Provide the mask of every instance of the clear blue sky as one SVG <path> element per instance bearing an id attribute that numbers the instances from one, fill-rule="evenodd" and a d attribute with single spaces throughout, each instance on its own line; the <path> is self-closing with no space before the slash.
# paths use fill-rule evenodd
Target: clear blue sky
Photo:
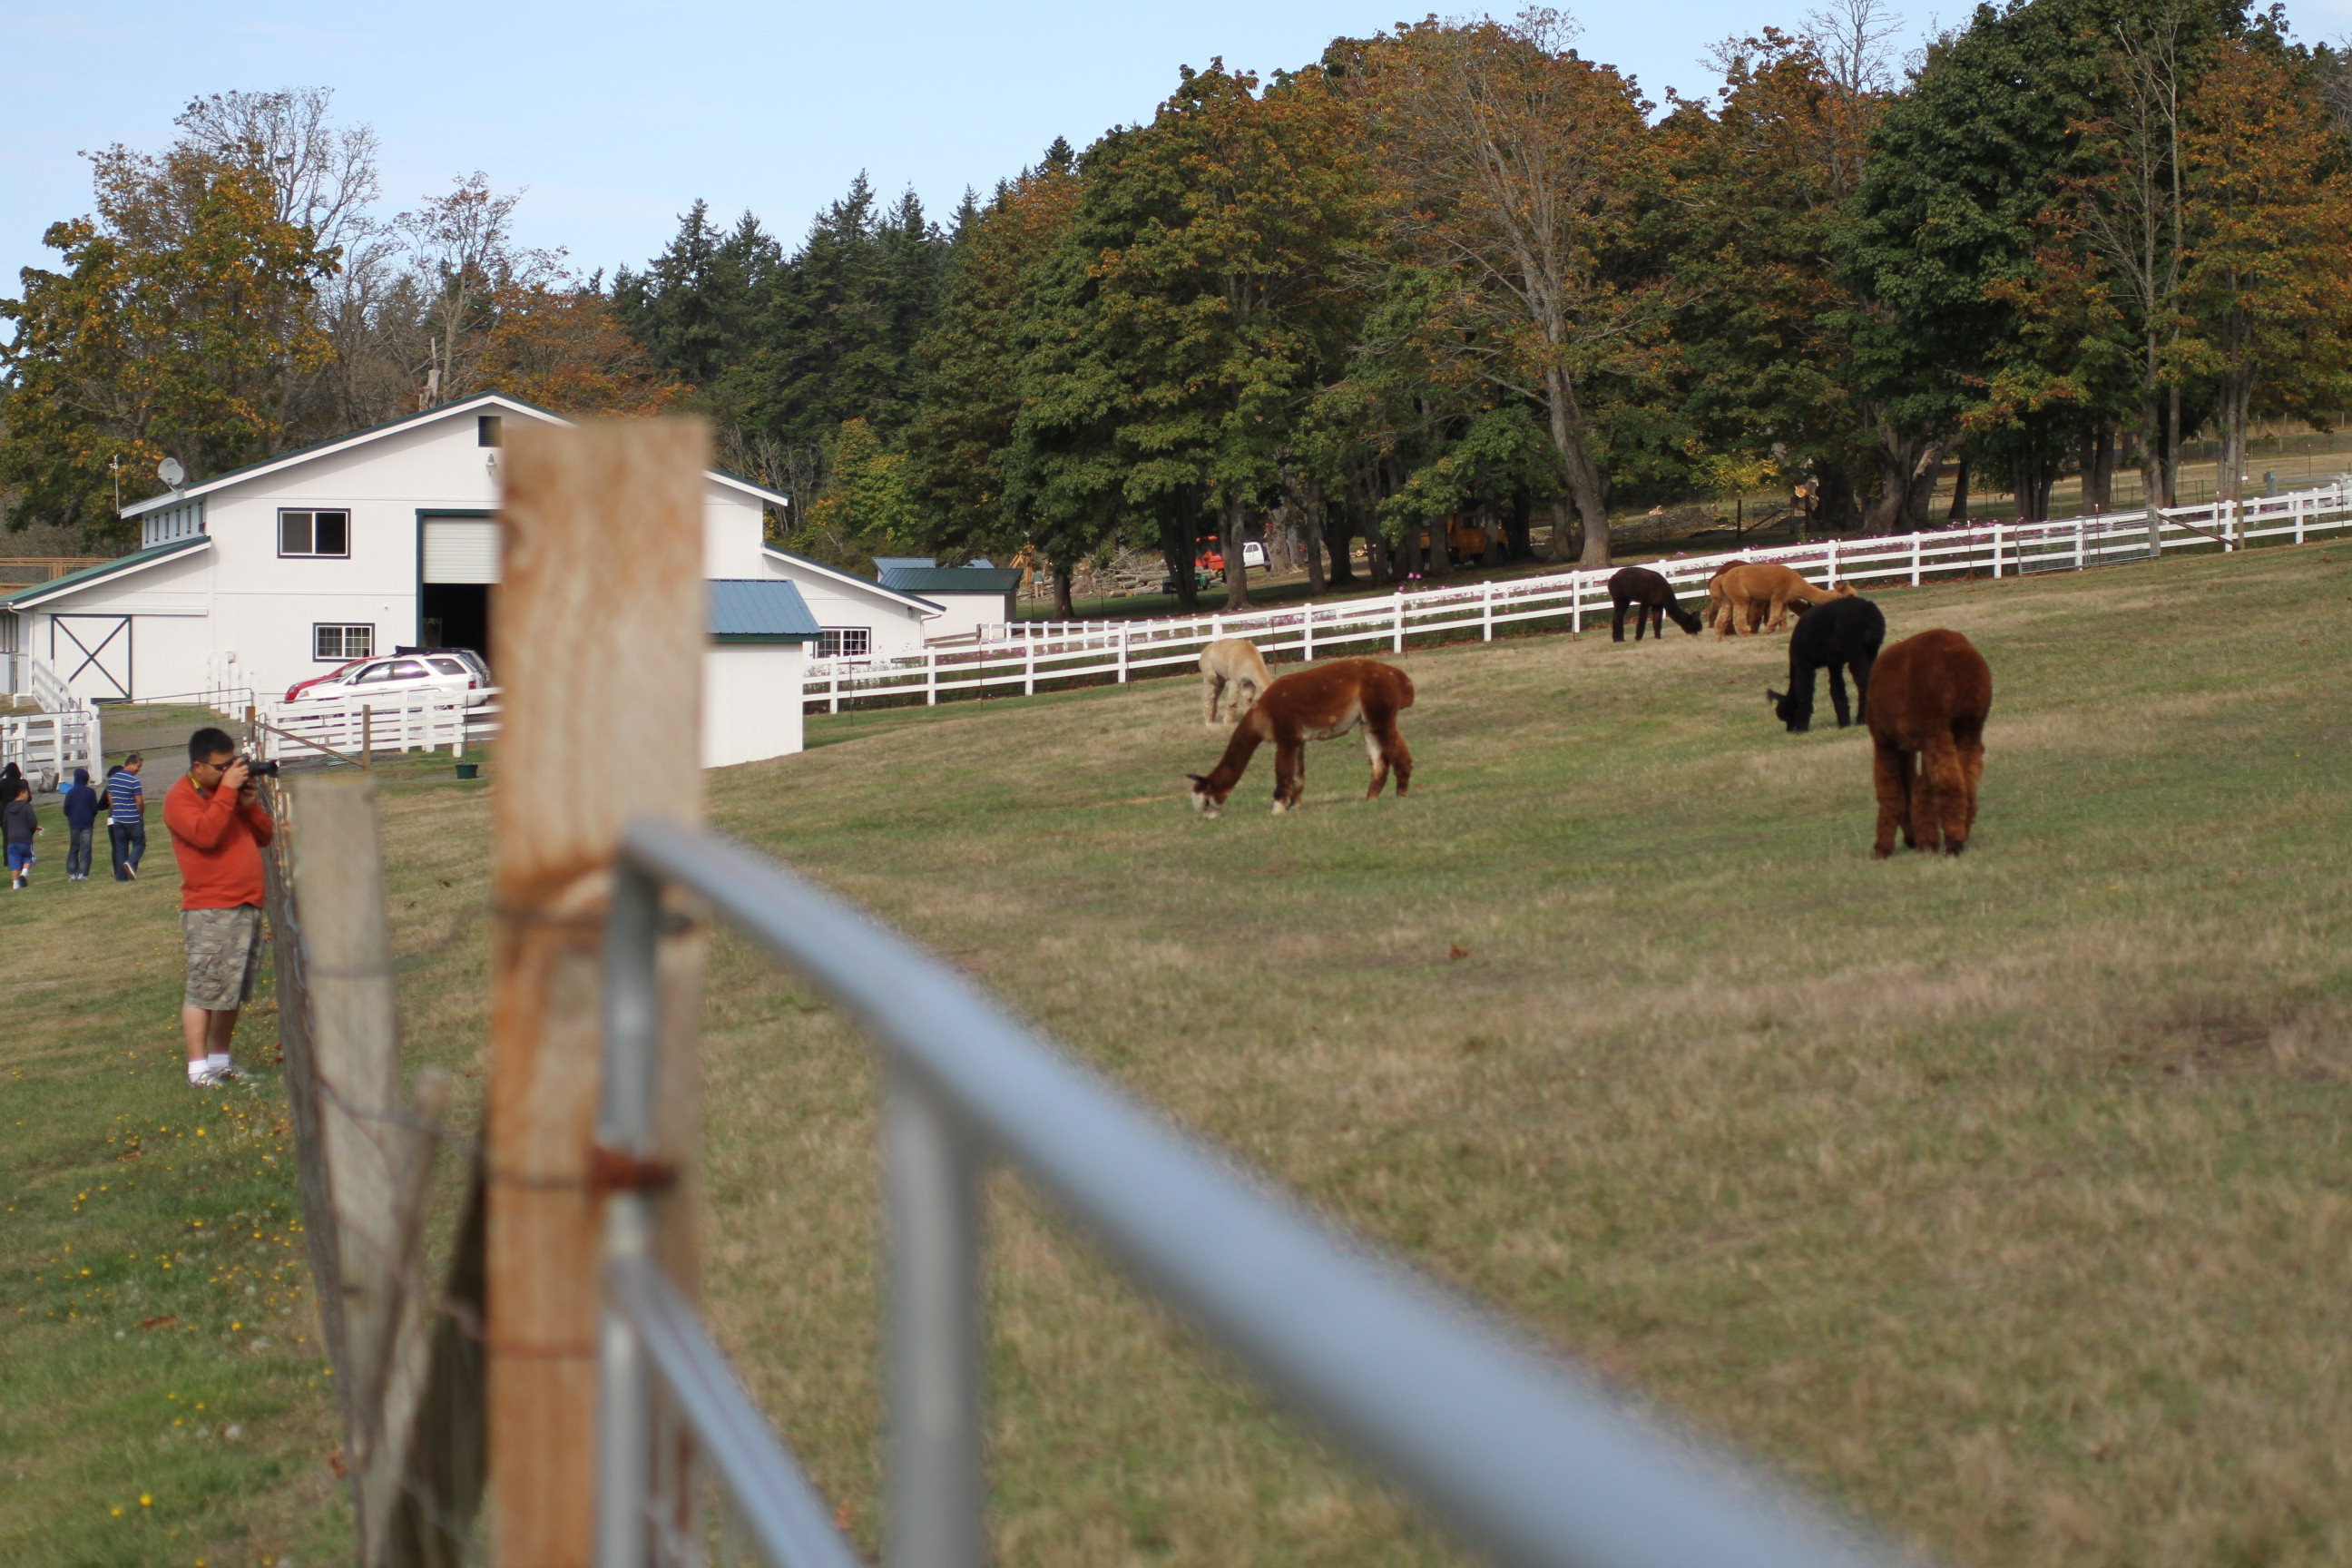
<path id="1" fill-rule="evenodd" d="M 601 0 L 331 5 L 0 1 L 0 293 L 16 294 L 17 268 L 55 259 L 38 243 L 47 223 L 89 210 L 88 169 L 77 153 L 114 142 L 159 149 L 180 106 L 200 93 L 299 85 L 332 87 L 341 118 L 373 125 L 380 136 L 387 211 L 409 205 L 479 168 L 499 189 L 530 188 L 517 218 L 527 244 L 565 247 L 582 270 L 644 261 L 674 232 L 677 214 L 700 195 L 725 219 L 749 207 L 789 244 L 862 167 L 886 196 L 909 185 L 943 218 L 967 185 L 982 190 L 1034 159 L 1057 133 L 1081 147 L 1110 125 L 1147 118 L 1185 65 L 1215 57 L 1258 70 L 1310 61 L 1332 36 L 1367 34 L 1424 7 L 1374 0 L 1192 0 L 1183 4 L 929 4 L 918 0 L 618 5 Z M 1612 0 L 1567 9 L 1584 25 L 1583 52 L 1631 70 L 1652 98 L 1710 86 L 1700 62 L 1712 41 L 1773 24 L 1793 28 L 1818 0 Z M 2333 39 L 2352 29 L 2352 0 L 2294 0 L 2300 36 Z M 1966 0 L 1901 0 L 1912 43 L 1940 14 L 1947 24 L 1967 15 Z"/>

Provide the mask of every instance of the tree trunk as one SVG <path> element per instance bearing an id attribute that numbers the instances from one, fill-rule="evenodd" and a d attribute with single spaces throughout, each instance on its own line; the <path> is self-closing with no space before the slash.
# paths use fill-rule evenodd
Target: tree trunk
<path id="1" fill-rule="evenodd" d="M 1160 527 L 1160 550 L 1181 610 L 1188 615 L 1198 613 L 1199 605 L 1191 528 L 1179 518 L 1189 517 L 1190 510 L 1180 499 L 1172 512 L 1162 511 Z"/>
<path id="2" fill-rule="evenodd" d="M 1334 588 L 1354 584 L 1355 577 L 1351 560 L 1354 531 L 1344 496 L 1335 504 L 1327 498 L 1323 502 L 1325 542 L 1330 556 L 1328 585 Z"/>
<path id="3" fill-rule="evenodd" d="M 1881 423 L 1879 458 L 1881 493 L 1864 521 L 1864 532 L 1873 535 L 1894 534 L 1904 522 L 1923 530 L 1926 524 L 1927 506 L 1948 443 L 1940 441 L 1920 442 Z"/>
<path id="4" fill-rule="evenodd" d="M 1531 538 L 1532 502 L 1529 497 L 1522 493 L 1514 496 L 1509 513 L 1504 523 L 1504 531 L 1507 544 L 1507 556 L 1511 561 L 1531 561 L 1535 558 Z"/>
<path id="5" fill-rule="evenodd" d="M 1969 521 L 1970 463 L 1969 456 L 1963 451 L 1956 466 L 1953 495 L 1946 518 L 1947 526 L 1964 526 Z"/>
<path id="6" fill-rule="evenodd" d="M 1229 611 L 1244 610 L 1250 606 L 1243 559 L 1244 532 L 1247 513 L 1247 504 L 1238 497 L 1227 501 L 1223 510 L 1221 537 L 1227 595 L 1225 608 Z"/>
<path id="7" fill-rule="evenodd" d="M 1563 495 L 1549 498 L 1549 508 L 1552 533 L 1545 558 L 1548 563 L 1567 564 L 1574 559 L 1572 542 L 1574 533 L 1569 500 Z"/>
<path id="8" fill-rule="evenodd" d="M 1056 562 L 1052 563 L 1051 572 L 1054 592 L 1055 618 L 1066 621 L 1077 619 L 1072 597 L 1072 567 L 1068 563 Z"/>
<path id="9" fill-rule="evenodd" d="M 1442 580 L 1449 575 L 1452 566 L 1450 552 L 1451 518 L 1434 520 L 1429 524 L 1428 562 L 1425 571 L 1430 578 Z"/>
<path id="10" fill-rule="evenodd" d="M 1299 543 L 1303 552 L 1310 596 L 1319 595 L 1326 591 L 1327 582 L 1324 562 L 1324 551 L 1328 533 L 1326 502 L 1319 485 L 1310 479 L 1304 488 L 1298 512 L 1300 522 Z"/>
<path id="11" fill-rule="evenodd" d="M 1581 531 L 1581 550 L 1577 564 L 1586 567 L 1605 567 L 1611 561 L 1610 523 L 1606 510 L 1606 487 L 1585 443 L 1582 425 L 1572 385 L 1564 373 L 1555 368 L 1546 374 L 1546 398 L 1553 438 Z M 1563 560 L 1561 537 L 1563 508 L 1556 502 L 1552 560 Z"/>
<path id="12" fill-rule="evenodd" d="M 1862 522 L 1862 510 L 1855 496 L 1852 479 L 1842 465 L 1816 459 L 1810 467 L 1820 486 L 1818 517 L 1824 531 L 1849 534 Z"/>
<path id="13" fill-rule="evenodd" d="M 2181 465 L 2182 412 L 2182 395 L 2178 384 L 2168 388 L 2164 447 L 2162 461 L 2163 505 L 2177 508 Z"/>
<path id="14" fill-rule="evenodd" d="M 2104 422 L 2098 428 L 2093 447 L 2093 467 L 2085 478 L 2084 509 L 2092 512 L 2104 512 L 2112 507 L 2113 477 L 2117 460 L 2118 433 L 2113 422 Z"/>

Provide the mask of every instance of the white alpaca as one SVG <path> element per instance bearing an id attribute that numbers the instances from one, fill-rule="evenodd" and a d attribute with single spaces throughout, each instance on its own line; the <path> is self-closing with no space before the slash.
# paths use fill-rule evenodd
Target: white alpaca
<path id="1" fill-rule="evenodd" d="M 1198 660 L 1204 682 L 1204 725 L 1213 729 L 1223 722 L 1235 721 L 1253 706 L 1274 679 L 1256 646 L 1245 638 L 1227 638 L 1204 647 Z"/>

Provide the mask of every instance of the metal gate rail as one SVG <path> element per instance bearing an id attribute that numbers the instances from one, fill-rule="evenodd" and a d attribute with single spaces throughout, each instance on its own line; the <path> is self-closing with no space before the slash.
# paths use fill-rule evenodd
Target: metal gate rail
<path id="1" fill-rule="evenodd" d="M 1402 1486 L 1458 1534 L 1501 1563 L 1534 1568 L 1883 1568 L 1911 1560 L 1712 1445 L 1645 1411 L 1366 1242 L 1330 1226 L 1198 1140 L 1181 1132 L 1011 1016 L 978 987 L 914 945 L 752 849 L 713 836 L 640 819 L 627 829 L 616 872 L 606 955 L 605 1093 L 598 1136 L 614 1152 L 649 1158 L 659 1010 L 654 955 L 663 884 L 678 883 L 844 1007 L 882 1046 L 887 1069 L 883 1124 L 886 1227 L 886 1554 L 893 1568 L 979 1568 L 986 1560 L 978 1181 L 983 1159 L 1002 1159 L 1054 1200 L 1098 1244 L 1347 1448 Z M 604 1568 L 643 1568 L 651 1551 L 649 1360 L 721 1471 L 739 1514 L 774 1568 L 839 1568 L 856 1560 L 809 1487 L 647 1256 L 647 1198 L 625 1191 L 612 1198 L 604 1338 L 599 1563 Z"/>

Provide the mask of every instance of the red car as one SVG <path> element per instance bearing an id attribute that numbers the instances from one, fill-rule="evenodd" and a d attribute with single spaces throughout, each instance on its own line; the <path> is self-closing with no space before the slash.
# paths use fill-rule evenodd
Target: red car
<path id="1" fill-rule="evenodd" d="M 310 688 L 325 682 L 337 680 L 360 665 L 368 662 L 367 658 L 350 661 L 330 671 L 297 683 L 287 690 L 284 700 L 289 702 L 297 700 L 299 694 Z"/>

